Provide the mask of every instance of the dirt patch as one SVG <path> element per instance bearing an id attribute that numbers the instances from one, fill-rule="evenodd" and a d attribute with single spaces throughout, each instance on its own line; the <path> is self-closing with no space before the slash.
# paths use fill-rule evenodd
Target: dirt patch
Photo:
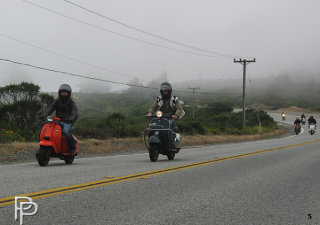
<path id="1" fill-rule="evenodd" d="M 80 149 L 78 157 L 88 157 L 103 156 L 117 154 L 128 154 L 138 152 L 147 152 L 141 138 L 113 138 L 104 140 L 91 139 L 81 140 L 79 141 Z M 250 135 L 198 135 L 192 136 L 186 135 L 182 135 L 183 141 L 183 147 L 211 145 L 220 143 L 224 143 L 244 141 L 261 139 L 274 137 L 277 136 L 281 136 L 289 131 L 283 127 L 280 127 L 279 129 L 271 133 L 265 133 Z M 24 142 L 12 142 L 14 143 L 0 144 L 0 163 L 9 163 L 31 161 L 35 161 L 35 154 L 39 147 L 37 142 L 32 143 Z"/>
<path id="2" fill-rule="evenodd" d="M 278 109 L 278 111 L 287 112 L 302 112 L 305 110 L 296 106 L 291 106 L 287 108 L 282 108 Z"/>

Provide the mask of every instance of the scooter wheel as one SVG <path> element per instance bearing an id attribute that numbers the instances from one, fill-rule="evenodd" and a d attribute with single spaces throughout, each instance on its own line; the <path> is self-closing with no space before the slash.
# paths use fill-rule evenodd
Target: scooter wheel
<path id="1" fill-rule="evenodd" d="M 149 157 L 151 162 L 156 162 L 158 160 L 159 152 L 159 146 L 154 144 L 152 144 L 151 146 L 150 144 L 149 153 Z"/>
<path id="2" fill-rule="evenodd" d="M 175 156 L 175 152 L 169 152 L 167 155 L 168 160 L 174 160 Z"/>
<path id="3" fill-rule="evenodd" d="M 51 154 L 51 149 L 49 147 L 41 146 L 36 155 L 37 160 L 39 165 L 42 166 L 47 166 L 49 162 Z"/>
<path id="4" fill-rule="evenodd" d="M 72 164 L 74 160 L 75 156 L 73 155 L 67 155 L 69 156 L 65 156 L 64 160 L 66 164 Z"/>

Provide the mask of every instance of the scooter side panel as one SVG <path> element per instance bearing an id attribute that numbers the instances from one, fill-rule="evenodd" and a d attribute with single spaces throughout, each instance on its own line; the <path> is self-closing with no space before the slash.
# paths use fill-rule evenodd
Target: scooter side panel
<path id="1" fill-rule="evenodd" d="M 57 154 L 61 153 L 61 145 L 62 129 L 60 125 L 56 124 L 54 124 L 52 132 L 52 137 L 56 147 L 55 151 Z"/>
<path id="2" fill-rule="evenodd" d="M 61 137 L 62 141 L 61 146 L 62 144 L 62 151 L 60 152 L 64 153 L 67 153 L 69 149 L 69 147 L 67 143 L 67 139 L 66 139 L 65 135 L 62 135 Z"/>

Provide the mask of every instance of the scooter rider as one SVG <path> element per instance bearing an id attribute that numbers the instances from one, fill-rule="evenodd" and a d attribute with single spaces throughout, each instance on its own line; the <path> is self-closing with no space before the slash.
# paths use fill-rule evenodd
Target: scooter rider
<path id="1" fill-rule="evenodd" d="M 163 112 L 164 114 L 168 114 L 171 118 L 169 121 L 170 125 L 170 129 L 175 132 L 177 127 L 177 120 L 182 118 L 183 117 L 185 113 L 177 97 L 172 94 L 172 88 L 171 84 L 167 82 L 163 82 L 160 86 L 160 94 L 161 94 L 156 100 L 150 109 L 149 108 L 148 116 L 152 116 L 155 112 L 159 110 Z"/>
<path id="2" fill-rule="evenodd" d="M 301 120 L 305 119 L 306 117 L 304 114 L 304 112 L 301 116 Z"/>
<path id="3" fill-rule="evenodd" d="M 294 125 L 300 125 L 301 123 L 301 121 L 299 117 L 298 116 L 294 122 Z"/>
<path id="4" fill-rule="evenodd" d="M 62 120 L 58 122 L 62 126 L 62 131 L 66 137 L 69 146 L 69 150 L 71 153 L 75 151 L 77 142 L 74 138 L 72 134 L 72 127 L 73 125 L 76 121 L 78 117 L 78 111 L 77 107 L 75 103 L 71 98 L 72 90 L 69 84 L 63 84 L 59 87 L 58 94 L 58 99 L 55 100 L 47 109 L 42 117 L 45 117 L 51 115 L 55 110 L 56 112 L 56 116 Z"/>
<path id="5" fill-rule="evenodd" d="M 308 125 L 310 128 L 310 124 L 315 124 L 316 126 L 316 119 L 311 115 L 308 119 Z"/>

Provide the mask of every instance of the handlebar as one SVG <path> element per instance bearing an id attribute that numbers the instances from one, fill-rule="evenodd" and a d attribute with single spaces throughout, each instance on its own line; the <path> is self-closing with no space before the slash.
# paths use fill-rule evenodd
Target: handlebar
<path id="1" fill-rule="evenodd" d="M 156 115 L 148 116 L 150 115 L 145 115 L 146 118 L 157 118 L 161 119 L 159 118 L 166 119 L 174 119 L 170 116 L 163 115 L 162 117 L 157 117 Z"/>

